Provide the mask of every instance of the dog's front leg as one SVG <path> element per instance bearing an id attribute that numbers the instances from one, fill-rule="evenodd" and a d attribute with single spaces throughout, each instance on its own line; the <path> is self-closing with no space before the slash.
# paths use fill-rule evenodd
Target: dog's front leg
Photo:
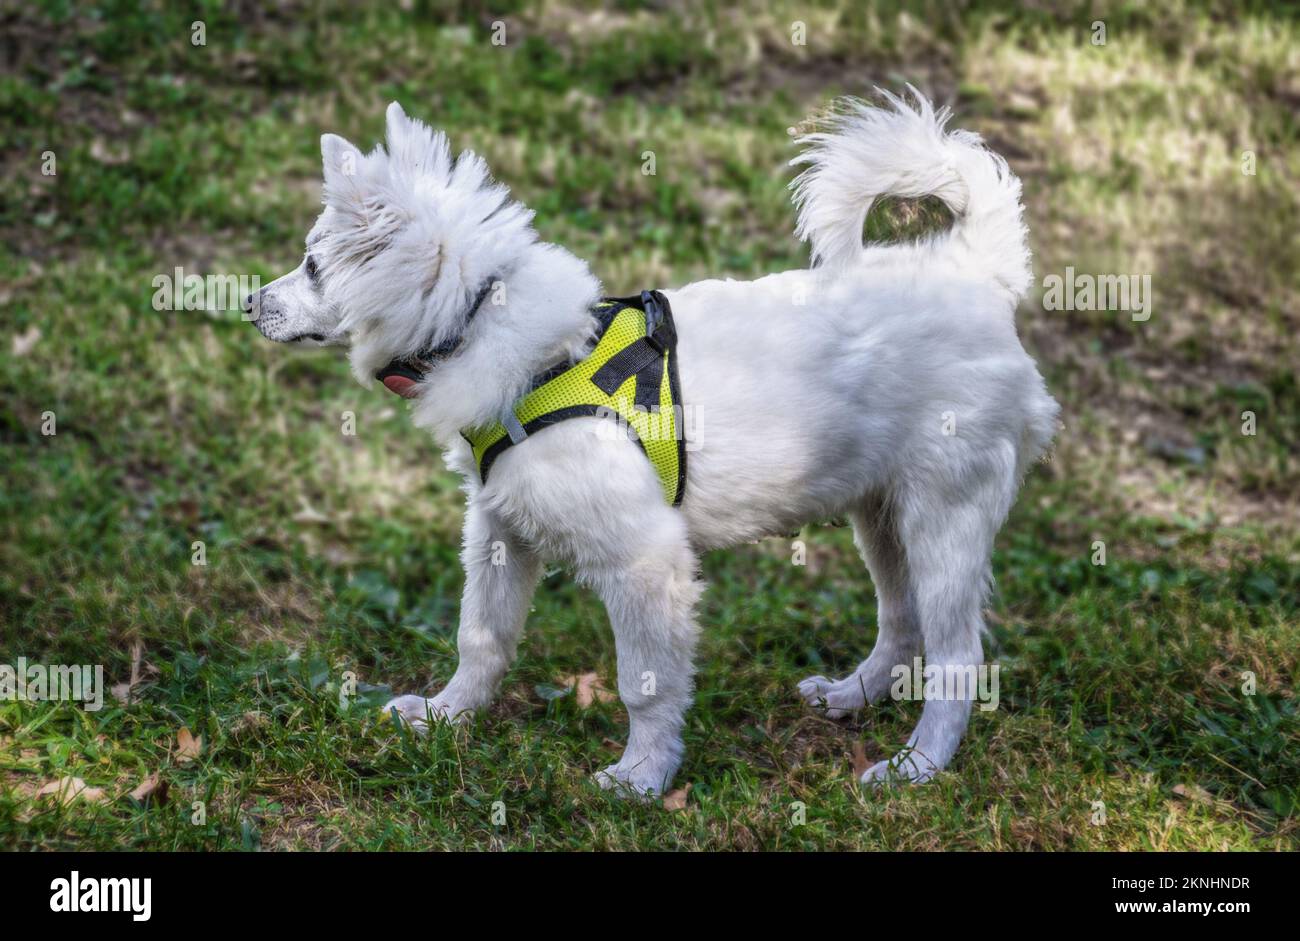
<path id="1" fill-rule="evenodd" d="M 647 797 L 667 791 L 685 753 L 681 733 L 693 692 L 693 658 L 697 629 L 692 611 L 702 589 L 695 576 L 696 562 L 679 515 L 665 507 L 643 515 L 641 525 L 628 532 L 626 545 L 634 545 L 623 565 L 586 571 L 583 578 L 593 584 L 607 607 L 615 637 L 618 666 L 618 691 L 630 717 L 628 743 L 620 761 L 595 775 L 599 784 L 630 796 Z"/>
<path id="2" fill-rule="evenodd" d="M 462 561 L 466 578 L 461 604 L 458 640 L 458 666 L 447 686 L 431 699 L 410 695 L 394 698 L 385 707 L 386 714 L 396 707 L 400 716 L 420 732 L 425 730 L 428 719 L 464 720 L 491 701 L 514 657 L 541 568 L 541 562 L 534 552 L 516 539 L 492 517 L 490 512 L 471 501 L 467 507 L 463 535 Z"/>

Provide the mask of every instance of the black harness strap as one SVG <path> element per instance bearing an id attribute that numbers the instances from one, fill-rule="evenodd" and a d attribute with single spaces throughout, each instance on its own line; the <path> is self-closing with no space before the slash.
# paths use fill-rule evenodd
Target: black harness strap
<path id="1" fill-rule="evenodd" d="M 646 313 L 647 336 L 626 347 L 608 361 L 591 377 L 591 381 L 607 395 L 612 395 L 633 375 L 637 376 L 635 405 L 651 412 L 659 412 L 663 371 L 662 365 L 665 351 L 675 348 L 675 329 L 666 302 L 658 292 L 643 291 L 638 298 L 612 299 L 621 304 L 639 307 Z"/>
<path id="2" fill-rule="evenodd" d="M 471 307 L 467 313 L 464 326 L 459 334 L 430 349 L 419 355 L 420 359 L 441 358 L 448 356 L 456 350 L 463 341 L 464 335 L 488 296 L 497 280 L 497 276 L 490 276 L 480 289 Z"/>

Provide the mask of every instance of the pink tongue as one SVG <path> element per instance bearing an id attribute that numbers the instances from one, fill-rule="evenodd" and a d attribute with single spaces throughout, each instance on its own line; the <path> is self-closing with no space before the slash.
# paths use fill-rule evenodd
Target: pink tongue
<path id="1" fill-rule="evenodd" d="M 391 375 L 386 377 L 382 380 L 384 385 L 392 392 L 405 398 L 413 398 L 417 393 L 417 383 L 407 377 L 398 375 Z"/>

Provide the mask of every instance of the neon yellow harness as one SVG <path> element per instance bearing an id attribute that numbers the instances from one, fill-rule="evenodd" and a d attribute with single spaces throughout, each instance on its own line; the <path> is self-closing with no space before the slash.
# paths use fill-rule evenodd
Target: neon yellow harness
<path id="1" fill-rule="evenodd" d="M 503 451 L 544 428 L 570 418 L 589 416 L 607 417 L 621 422 L 653 464 L 669 503 L 676 507 L 683 500 L 686 477 L 685 442 L 679 420 L 680 394 L 676 358 L 676 335 L 668 302 L 660 293 L 647 291 L 635 298 L 605 299 L 593 308 L 600 324 L 596 346 L 586 358 L 574 365 L 557 367 L 535 379 L 531 390 L 519 399 L 502 419 L 482 428 L 463 430 L 462 435 L 470 443 L 482 482 L 486 483 L 492 464 Z"/>

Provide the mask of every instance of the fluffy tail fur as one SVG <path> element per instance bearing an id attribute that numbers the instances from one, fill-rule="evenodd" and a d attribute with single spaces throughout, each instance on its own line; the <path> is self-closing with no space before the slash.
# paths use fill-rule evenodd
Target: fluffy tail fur
<path id="1" fill-rule="evenodd" d="M 953 212 L 956 222 L 946 239 L 967 252 L 974 265 L 1004 286 L 1018 300 L 1028 288 L 1032 275 L 1020 200 L 1021 184 L 1002 158 L 986 149 L 977 133 L 944 130 L 951 113 L 947 107 L 936 112 L 930 102 L 909 84 L 916 107 L 888 92 L 878 90 L 888 106 L 876 108 L 856 99 L 844 99 L 834 115 L 830 131 L 808 135 L 797 141 L 807 149 L 791 163 L 808 165 L 792 184 L 799 213 L 796 236 L 811 243 L 814 264 L 830 269 L 856 266 L 861 256 L 863 226 L 874 200 L 883 196 L 914 198 L 935 195 Z"/>

